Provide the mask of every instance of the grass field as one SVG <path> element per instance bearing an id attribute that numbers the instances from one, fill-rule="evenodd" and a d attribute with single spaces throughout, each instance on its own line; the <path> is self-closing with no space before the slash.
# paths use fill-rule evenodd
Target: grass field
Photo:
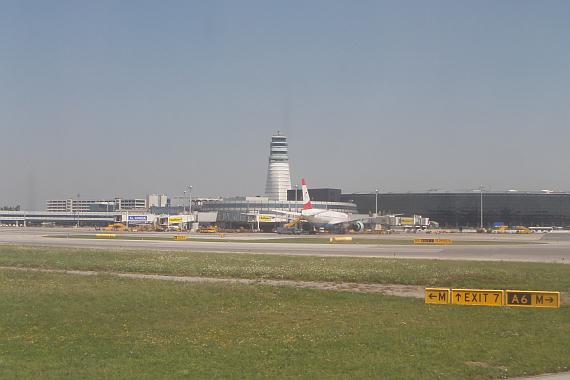
<path id="1" fill-rule="evenodd" d="M 175 283 L 100 276 L 93 277 L 0 270 L 0 379 L 267 379 L 485 379 L 570 370 L 570 307 L 566 304 L 559 309 L 543 309 L 438 305 L 427 305 L 420 299 L 260 285 L 236 285 L 217 283 Z M 13 246 L 0 246 L 0 266 L 93 270 L 99 271 L 253 278 L 284 278 L 325 281 L 414 284 L 419 285 L 505 289 L 570 291 L 570 266 L 560 264 L 484 263 L 434 261 L 290 257 L 180 252 L 133 251 Z"/>
<path id="2" fill-rule="evenodd" d="M 554 263 L 471 262 L 461 261 L 381 259 L 371 258 L 321 257 L 303 257 L 251 254 L 211 253 L 207 252 L 62 248 L 30 246 L 0 245 L 0 266 L 105 271 L 128 273 L 147 273 L 168 275 L 257 279 L 261 278 L 312 281 L 336 281 L 362 283 L 395 284 L 465 288 L 534 290 L 570 292 L 570 266 Z"/>

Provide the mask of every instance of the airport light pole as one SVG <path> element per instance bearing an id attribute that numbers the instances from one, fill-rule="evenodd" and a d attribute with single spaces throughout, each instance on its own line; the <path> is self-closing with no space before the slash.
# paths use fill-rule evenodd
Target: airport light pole
<path id="1" fill-rule="evenodd" d="M 295 187 L 296 188 L 295 203 L 296 209 L 295 207 L 295 212 L 298 212 L 298 184 L 296 184 Z"/>
<path id="2" fill-rule="evenodd" d="M 191 184 L 189 187 L 188 185 L 189 193 L 189 214 L 191 214 L 191 197 L 192 199 L 191 194 L 192 188 Z"/>
<path id="3" fill-rule="evenodd" d="M 76 209 L 77 213 L 77 228 L 79 228 L 79 204 L 80 194 L 77 194 L 77 205 Z"/>
<path id="4" fill-rule="evenodd" d="M 191 206 L 191 197 L 192 185 L 190 185 L 188 186 L 189 192 L 189 211 L 188 209 L 189 215 L 192 215 Z M 188 230 L 191 230 L 192 225 L 191 224 L 190 218 L 189 216 L 188 223 Z M 192 221 L 193 223 L 193 220 Z"/>
<path id="5" fill-rule="evenodd" d="M 379 215 L 378 214 L 378 189 L 375 190 L 376 195 L 375 197 L 376 201 L 375 208 L 375 216 Z"/>
<path id="6" fill-rule="evenodd" d="M 480 218 L 481 230 L 483 230 L 483 185 L 481 185 L 480 188 Z"/>

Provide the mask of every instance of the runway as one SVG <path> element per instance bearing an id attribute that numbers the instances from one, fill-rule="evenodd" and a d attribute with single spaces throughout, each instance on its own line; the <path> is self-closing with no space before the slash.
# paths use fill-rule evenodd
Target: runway
<path id="1" fill-rule="evenodd" d="M 281 242 L 282 236 L 271 234 L 228 234 L 222 239 L 219 234 L 211 236 L 190 233 L 185 235 L 190 239 L 218 238 L 218 241 L 172 240 L 148 240 L 150 236 L 174 237 L 174 233 L 144 233 L 116 232 L 117 236 L 124 235 L 138 240 L 58 238 L 52 236 L 94 235 L 96 230 L 84 228 L 29 228 L 1 227 L 0 232 L 0 244 L 15 244 L 94 248 L 169 250 L 184 250 L 245 253 L 326 256 L 361 257 L 396 259 L 425 259 L 448 260 L 492 261 L 547 262 L 566 263 L 570 262 L 570 233 L 566 232 L 542 234 L 518 234 L 508 235 L 486 234 L 439 234 L 437 238 L 451 239 L 455 242 L 470 241 L 469 245 L 429 245 L 351 244 L 342 243 L 310 244 Z M 433 235 L 417 234 L 400 234 L 398 235 L 358 235 L 358 239 L 384 239 L 411 240 L 418 238 L 433 237 Z M 257 239 L 280 239 L 274 243 L 256 242 Z M 488 245 L 490 241 L 515 244 L 496 244 Z"/>

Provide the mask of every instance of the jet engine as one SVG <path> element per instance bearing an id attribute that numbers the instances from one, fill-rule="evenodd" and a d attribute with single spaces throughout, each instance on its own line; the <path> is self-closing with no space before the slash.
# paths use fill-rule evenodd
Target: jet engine
<path id="1" fill-rule="evenodd" d="M 302 223 L 301 224 L 302 230 L 306 232 L 310 232 L 312 229 L 312 227 L 310 223 L 306 222 Z"/>
<path id="2" fill-rule="evenodd" d="M 360 221 L 356 221 L 351 227 L 353 231 L 358 232 L 362 231 L 364 228 L 364 224 Z"/>

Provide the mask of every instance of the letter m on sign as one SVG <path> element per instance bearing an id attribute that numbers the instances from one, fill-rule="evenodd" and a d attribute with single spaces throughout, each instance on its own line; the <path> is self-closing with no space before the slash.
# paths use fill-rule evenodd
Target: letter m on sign
<path id="1" fill-rule="evenodd" d="M 425 288 L 425 302 L 435 304 L 448 304 L 450 301 L 450 294 L 451 290 L 447 288 Z"/>

